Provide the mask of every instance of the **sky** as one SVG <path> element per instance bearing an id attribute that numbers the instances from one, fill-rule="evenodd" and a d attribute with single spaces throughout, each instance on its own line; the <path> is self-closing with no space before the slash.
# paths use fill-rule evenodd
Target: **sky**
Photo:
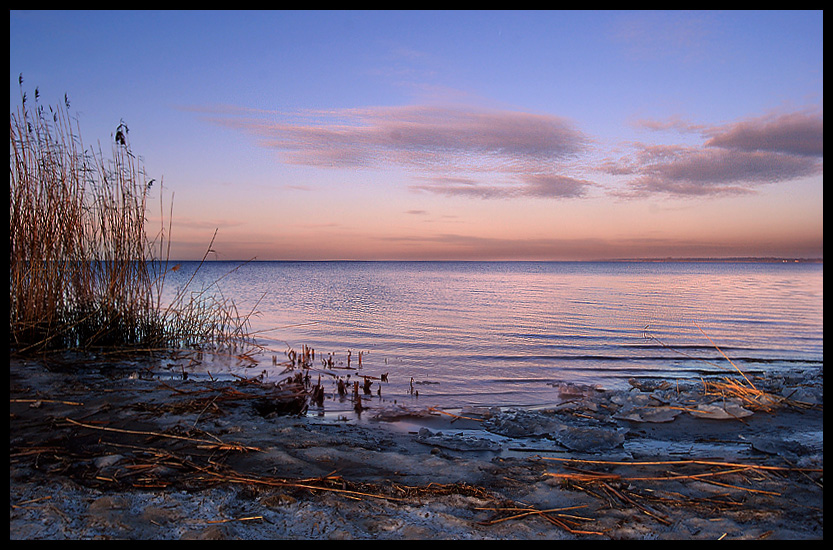
<path id="1" fill-rule="evenodd" d="M 108 145 L 121 121 L 129 128 L 130 145 L 157 184 L 151 189 L 150 233 L 170 221 L 173 259 L 209 258 L 225 260 L 592 260 L 635 258 L 747 257 L 823 258 L 823 11 L 79 11 L 10 11 L 10 115 L 19 109 L 22 90 L 43 104 L 62 105 L 66 94 L 85 143 Z"/>

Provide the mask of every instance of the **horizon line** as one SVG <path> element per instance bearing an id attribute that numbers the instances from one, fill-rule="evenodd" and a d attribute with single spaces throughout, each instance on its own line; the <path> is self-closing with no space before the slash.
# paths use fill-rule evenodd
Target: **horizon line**
<path id="1" fill-rule="evenodd" d="M 658 258 L 644 257 L 638 258 L 578 259 L 574 260 L 518 259 L 509 260 L 489 259 L 474 260 L 470 259 L 318 259 L 258 259 L 257 257 L 246 260 L 236 259 L 172 259 L 152 261 L 185 262 L 232 262 L 239 263 L 262 262 L 282 262 L 313 263 L 318 262 L 369 263 L 378 262 L 397 263 L 416 262 L 429 263 L 582 263 L 613 263 L 617 262 L 652 263 L 671 263 L 675 262 L 686 263 L 822 263 L 824 258 L 757 256 L 721 257 L 669 257 Z"/>

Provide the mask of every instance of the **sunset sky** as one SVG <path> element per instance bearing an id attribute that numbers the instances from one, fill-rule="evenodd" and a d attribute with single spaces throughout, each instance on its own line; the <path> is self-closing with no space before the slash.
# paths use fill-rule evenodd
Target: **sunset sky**
<path id="1" fill-rule="evenodd" d="M 571 260 L 630 258 L 771 256 L 823 258 L 823 15 L 822 11 L 409 12 L 255 12 L 10 11 L 10 113 L 20 108 L 20 75 L 29 98 L 38 87 L 41 104 L 62 104 L 66 93 L 85 142 L 108 147 L 120 120 L 128 126 L 131 146 L 160 185 L 152 188 L 154 200 L 173 204 L 173 257 L 199 260 L 217 229 L 213 258 L 224 260 L 422 259 Z M 150 225 L 158 225 L 158 207 L 153 208 Z"/>

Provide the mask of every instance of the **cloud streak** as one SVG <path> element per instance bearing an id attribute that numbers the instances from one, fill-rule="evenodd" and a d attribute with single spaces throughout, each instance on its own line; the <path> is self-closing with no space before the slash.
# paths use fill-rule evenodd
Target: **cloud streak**
<path id="1" fill-rule="evenodd" d="M 593 183 L 567 175 L 570 163 L 588 151 L 592 141 L 569 120 L 555 116 L 513 111 L 441 106 L 407 106 L 340 110 L 325 112 L 308 112 L 298 117 L 277 116 L 275 120 L 247 116 L 212 119 L 217 123 L 245 131 L 256 137 L 262 146 L 279 151 L 284 162 L 324 168 L 374 168 L 403 167 L 416 173 L 425 183 L 416 183 L 412 189 L 445 195 L 489 198 L 519 196 L 562 198 L 581 196 Z"/>
<path id="2" fill-rule="evenodd" d="M 641 144 L 634 153 L 604 164 L 602 168 L 607 174 L 630 177 L 627 194 L 639 196 L 658 193 L 679 196 L 697 196 L 751 193 L 762 185 L 792 180 L 821 173 L 823 169 L 823 112 L 793 113 L 761 117 L 716 127 L 686 125 L 677 119 L 665 123 L 647 122 L 642 125 L 648 129 L 663 130 L 672 129 L 698 132 L 704 140 L 701 146 L 661 146 Z"/>
<path id="3" fill-rule="evenodd" d="M 765 117 L 733 124 L 708 130 L 704 133 L 711 136 L 704 146 L 747 152 L 765 152 L 816 158 L 823 158 L 823 113 L 799 112 L 778 115 L 773 117 Z"/>
<path id="4" fill-rule="evenodd" d="M 474 179 L 445 177 L 434 177 L 425 183 L 411 185 L 412 190 L 452 196 L 458 196 L 485 199 L 503 199 L 529 197 L 537 198 L 558 199 L 578 198 L 584 196 L 589 188 L 595 185 L 592 181 L 567 176 L 538 174 L 532 173 L 517 176 L 516 181 L 508 185 L 488 184 L 483 184 Z"/>
<path id="5" fill-rule="evenodd" d="M 591 190 L 599 186 L 581 173 L 592 157 L 599 155 L 594 140 L 566 118 L 517 111 L 480 109 L 464 106 L 414 105 L 410 106 L 311 111 L 293 114 L 227 110 L 213 117 L 212 121 L 251 134 L 265 147 L 277 151 L 286 163 L 324 168 L 383 169 L 394 167 L 409 169 L 416 177 L 411 190 L 447 196 L 487 199 L 525 198 L 574 199 L 589 196 Z M 682 197 L 753 193 L 761 186 L 815 175 L 823 170 L 823 113 L 820 109 L 753 118 L 719 126 L 698 125 L 679 120 L 640 122 L 645 129 L 699 134 L 702 141 L 698 146 L 638 144 L 625 156 L 596 163 L 598 171 L 617 178 L 611 192 L 617 196 L 639 197 L 656 194 Z"/>
<path id="6" fill-rule="evenodd" d="M 412 259 L 429 257 L 436 260 L 483 259 L 504 261 L 552 259 L 556 258 L 574 260 L 612 260 L 621 258 L 694 257 L 747 256 L 749 248 L 761 250 L 762 254 L 776 256 L 789 255 L 789 251 L 800 251 L 810 257 L 821 249 L 821 239 L 794 237 L 781 241 L 764 238 L 748 238 L 730 242 L 706 238 L 642 237 L 626 236 L 605 238 L 573 236 L 534 238 L 489 236 L 451 233 L 380 237 L 380 249 L 385 250 L 391 259 Z M 394 246 L 386 248 L 384 242 Z"/>

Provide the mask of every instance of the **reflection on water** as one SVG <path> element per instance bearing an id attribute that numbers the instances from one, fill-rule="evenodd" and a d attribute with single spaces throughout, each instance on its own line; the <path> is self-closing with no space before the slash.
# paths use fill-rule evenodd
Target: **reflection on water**
<path id="1" fill-rule="evenodd" d="M 243 265 L 212 261 L 199 270 L 197 286 L 223 278 L 219 285 L 224 296 L 232 298 L 241 311 L 247 311 L 259 301 L 251 326 L 282 361 L 285 349 L 312 346 L 320 356 L 331 353 L 337 362 L 363 351 L 363 374 L 389 373 L 388 395 L 408 396 L 412 377 L 423 401 L 440 406 L 485 405 L 530 405 L 552 402 L 552 382 L 563 381 L 621 387 L 630 376 L 695 377 L 711 374 L 730 374 L 734 370 L 697 326 L 745 372 L 765 373 L 798 367 L 820 367 L 823 360 L 823 265 L 759 263 L 411 262 L 254 262 Z M 171 291 L 188 278 L 196 265 L 187 263 L 167 283 Z M 271 356 L 267 354 L 258 368 L 271 370 Z"/>

